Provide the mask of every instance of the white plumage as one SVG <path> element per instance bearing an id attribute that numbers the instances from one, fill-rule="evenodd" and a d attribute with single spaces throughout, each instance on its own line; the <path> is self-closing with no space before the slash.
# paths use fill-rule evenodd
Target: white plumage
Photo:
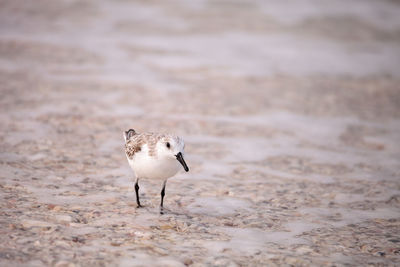
<path id="1" fill-rule="evenodd" d="M 162 214 L 163 200 L 165 193 L 165 187 L 167 179 L 175 175 L 182 167 L 186 171 L 190 171 L 184 160 L 184 142 L 182 138 L 170 134 L 144 133 L 139 134 L 131 129 L 125 132 L 124 132 L 125 146 L 125 151 L 129 164 L 135 173 L 136 177 L 135 186 L 136 196 L 136 200 L 139 208 L 141 205 L 139 199 L 139 187 L 138 183 L 139 179 L 157 179 L 163 181 L 163 186 L 161 192 L 161 212 Z"/>

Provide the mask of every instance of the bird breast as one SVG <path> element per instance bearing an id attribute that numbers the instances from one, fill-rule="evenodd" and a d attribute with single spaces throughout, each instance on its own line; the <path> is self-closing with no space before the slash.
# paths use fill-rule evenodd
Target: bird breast
<path id="1" fill-rule="evenodd" d="M 129 160 L 129 163 L 138 178 L 161 179 L 166 179 L 171 177 L 179 171 L 180 167 L 179 163 L 176 159 L 172 158 L 162 157 L 164 158 L 150 157 L 141 152 L 136 154 L 132 160 Z"/>

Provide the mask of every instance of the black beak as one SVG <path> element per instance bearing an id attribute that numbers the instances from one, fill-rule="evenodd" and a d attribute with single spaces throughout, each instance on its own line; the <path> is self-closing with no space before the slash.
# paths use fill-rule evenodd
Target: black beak
<path id="1" fill-rule="evenodd" d="M 179 152 L 176 156 L 177 160 L 181 163 L 185 171 L 188 172 L 189 170 L 188 166 L 187 166 L 185 161 L 184 160 L 183 156 L 181 152 Z"/>

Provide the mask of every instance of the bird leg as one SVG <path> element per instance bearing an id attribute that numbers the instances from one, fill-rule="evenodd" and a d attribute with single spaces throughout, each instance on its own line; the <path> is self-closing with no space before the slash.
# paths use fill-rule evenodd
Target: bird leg
<path id="1" fill-rule="evenodd" d="M 160 214 L 163 214 L 163 201 L 165 194 L 166 179 L 163 184 L 163 187 L 161 191 L 161 197 L 160 210 Z"/>
<path id="2" fill-rule="evenodd" d="M 136 199 L 138 209 L 140 207 L 142 207 L 139 200 L 139 188 L 138 181 L 139 179 L 137 178 L 135 182 L 135 185 Z"/>

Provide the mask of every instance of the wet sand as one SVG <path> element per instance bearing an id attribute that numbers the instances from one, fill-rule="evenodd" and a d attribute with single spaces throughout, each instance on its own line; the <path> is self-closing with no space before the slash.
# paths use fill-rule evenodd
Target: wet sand
<path id="1" fill-rule="evenodd" d="M 136 1 L 1 1 L 0 7 L 0 266 L 236 266 L 313 265 L 394 266 L 400 264 L 400 5 L 397 1 L 270 1 Z M 136 209 L 133 176 L 124 154 L 122 132 L 130 128 L 140 131 L 174 132 L 185 139 L 189 173 L 181 173 L 168 181 L 165 200 L 166 215 L 159 215 L 158 210 L 161 181 L 141 181 L 143 209 Z"/>

